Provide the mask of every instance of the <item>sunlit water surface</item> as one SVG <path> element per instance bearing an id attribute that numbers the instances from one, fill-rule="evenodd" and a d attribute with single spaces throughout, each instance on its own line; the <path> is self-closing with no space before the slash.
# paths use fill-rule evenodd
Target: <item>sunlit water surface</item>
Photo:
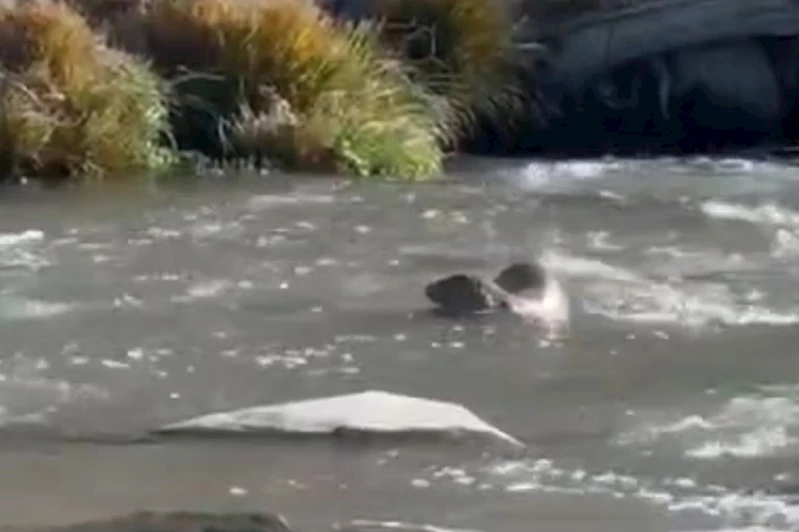
<path id="1" fill-rule="evenodd" d="M 321 179 L 222 179 L 146 192 L 7 192 L 0 211 L 0 414 L 7 431 L 0 441 L 0 524 L 62 523 L 142 509 L 276 510 L 300 528 L 322 530 L 351 519 L 400 520 L 491 532 L 797 530 L 799 519 L 799 289 L 799 169 L 783 162 L 699 159 L 541 163 L 463 160 L 445 182 L 416 185 L 361 183 L 344 185 Z M 444 444 L 343 448 L 323 443 L 205 440 L 133 444 L 126 440 L 162 424 L 213 411 L 375 388 L 462 403 L 529 446 L 522 454 Z M 537 254 L 569 290 L 574 315 L 568 337 L 553 341 L 511 315 L 456 321 L 430 316 L 422 287 L 432 279 L 458 271 L 491 275 L 514 259 Z"/>

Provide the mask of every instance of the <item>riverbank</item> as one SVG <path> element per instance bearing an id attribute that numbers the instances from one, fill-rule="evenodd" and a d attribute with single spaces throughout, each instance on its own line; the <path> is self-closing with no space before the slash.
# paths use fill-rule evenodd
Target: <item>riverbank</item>
<path id="1" fill-rule="evenodd" d="M 477 0 L 386 0 L 365 4 L 356 0 L 257 0 L 245 3 L 228 0 L 37 0 L 0 6 L 0 169 L 0 179 L 63 182 L 196 174 L 198 166 L 421 180 L 440 176 L 450 155 L 458 153 L 498 156 L 521 154 L 552 158 L 581 156 L 710 153 L 769 155 L 793 146 L 799 134 L 799 8 L 789 0 L 767 0 L 751 11 L 744 0 L 635 0 L 579 0 L 515 0 L 484 2 Z"/>
<path id="2" fill-rule="evenodd" d="M 381 3 L 381 16 L 359 22 L 336 18 L 312 2 L 301 0 L 239 3 L 233 0 L 159 0 L 151 1 L 73 0 L 68 3 L 38 0 L 0 8 L 0 68 L 4 104 L 0 124 L 4 179 L 22 177 L 60 180 L 80 178 L 105 179 L 173 171 L 197 154 L 217 162 L 243 162 L 251 166 L 419 179 L 439 175 L 445 158 L 482 118 L 505 112 L 521 96 L 514 86 L 509 12 L 475 0 L 391 0 Z M 438 26 L 436 35 L 423 29 Z"/>

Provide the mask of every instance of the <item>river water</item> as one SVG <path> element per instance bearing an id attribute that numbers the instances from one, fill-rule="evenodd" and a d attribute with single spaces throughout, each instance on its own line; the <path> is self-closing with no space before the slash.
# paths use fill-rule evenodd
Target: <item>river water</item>
<path id="1" fill-rule="evenodd" d="M 145 509 L 270 510 L 282 512 L 297 529 L 323 530 L 352 519 L 397 520 L 490 532 L 603 531 L 796 530 L 799 526 L 799 292 L 799 170 L 789 164 L 751 160 L 694 158 L 557 162 L 461 160 L 445 181 L 427 184 L 345 183 L 301 177 L 208 178 L 195 183 L 134 190 L 60 191 L 8 190 L 0 202 L 0 417 L 6 429 L 0 441 L 0 525 L 57 524 Z M 135 442 L 130 439 L 158 425 L 209 412 L 374 388 L 461 403 L 528 445 L 524 452 L 429 444 L 351 448 L 318 443 L 209 440 Z M 492 275 L 513 259 L 536 254 L 565 285 L 572 300 L 573 319 L 568 337 L 551 340 L 508 314 L 454 322 L 429 315 L 423 284 L 457 271 Z"/>

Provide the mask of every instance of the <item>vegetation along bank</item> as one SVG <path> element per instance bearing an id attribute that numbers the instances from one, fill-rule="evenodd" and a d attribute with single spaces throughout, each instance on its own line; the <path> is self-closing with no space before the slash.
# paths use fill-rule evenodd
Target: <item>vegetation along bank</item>
<path id="1" fill-rule="evenodd" d="M 30 0 L 0 5 L 0 155 L 4 179 L 23 177 L 51 180 L 123 178 L 171 171 L 194 153 L 219 162 L 241 161 L 302 171 L 338 172 L 420 179 L 438 175 L 447 153 L 457 150 L 481 122 L 491 121 L 523 101 L 511 44 L 513 24 L 509 12 L 483 0 L 383 0 L 371 7 L 380 11 L 362 20 L 337 15 L 309 0 Z"/>
<path id="2" fill-rule="evenodd" d="M 440 175 L 446 155 L 459 151 L 496 154 L 520 152 L 541 155 L 699 151 L 729 146 L 789 144 L 799 137 L 799 9 L 794 0 L 761 0 L 753 10 L 750 0 L 5 0 L 0 9 L 0 178 L 37 178 L 49 182 L 114 179 L 179 173 L 199 160 L 296 171 L 420 179 Z"/>

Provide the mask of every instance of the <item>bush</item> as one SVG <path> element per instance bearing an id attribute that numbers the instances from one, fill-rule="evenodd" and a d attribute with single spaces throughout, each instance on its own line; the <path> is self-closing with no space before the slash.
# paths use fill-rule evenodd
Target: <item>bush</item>
<path id="1" fill-rule="evenodd" d="M 523 106 L 525 98 L 517 74 L 521 66 L 513 47 L 514 28 L 510 10 L 500 2 L 483 0 L 383 0 L 379 5 L 385 24 L 384 37 L 420 70 L 424 84 L 448 100 L 455 111 L 453 128 L 467 134 L 480 123 L 486 121 L 498 124 Z"/>
<path id="2" fill-rule="evenodd" d="M 120 177 L 161 168 L 172 161 L 172 154 L 160 146 L 167 127 L 167 106 L 161 82 L 144 63 L 122 52 L 108 48 L 79 14 L 64 4 L 50 1 L 38 1 L 0 8 L 0 157 L 5 178 L 15 174 L 44 178 L 63 178 L 78 177 L 99 178 Z"/>
<path id="3" fill-rule="evenodd" d="M 248 156 L 272 159 L 292 169 L 347 170 L 363 175 L 428 176 L 440 172 L 443 156 L 440 146 L 451 132 L 435 113 L 435 99 L 421 87 L 414 86 L 402 63 L 385 52 L 378 41 L 378 28 L 365 24 L 355 26 L 338 24 L 306 0 L 270 0 L 262 3 L 239 0 L 153 0 L 141 11 L 140 22 L 145 51 L 173 88 L 173 132 L 182 146 L 226 157 Z"/>

